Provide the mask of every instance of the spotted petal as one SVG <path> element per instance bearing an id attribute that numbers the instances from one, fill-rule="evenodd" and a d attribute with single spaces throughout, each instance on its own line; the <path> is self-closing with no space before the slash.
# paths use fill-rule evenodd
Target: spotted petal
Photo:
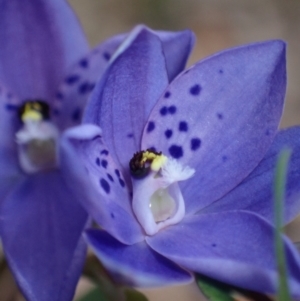
<path id="1" fill-rule="evenodd" d="M 137 27 L 119 48 L 112 59 L 109 67 L 102 80 L 96 87 L 92 95 L 85 114 L 84 122 L 94 123 L 100 126 L 103 131 L 103 136 L 107 144 L 113 159 L 121 165 L 125 178 L 128 171 L 128 163 L 134 153 L 140 149 L 141 136 L 143 127 L 155 103 L 168 83 L 168 78 L 162 46 L 159 38 L 144 27 Z"/>
<path id="2" fill-rule="evenodd" d="M 289 222 L 299 214 L 300 210 L 300 150 L 300 127 L 294 127 L 278 132 L 272 145 L 264 158 L 254 170 L 244 181 L 222 198 L 200 212 L 215 212 L 242 209 L 254 212 L 268 219 L 271 223 L 274 222 L 274 204 L 273 191 L 275 171 L 276 161 L 281 150 L 289 147 L 292 151 L 292 156 L 289 165 L 286 189 L 285 217 L 285 223 Z"/>
<path id="3" fill-rule="evenodd" d="M 179 284 L 184 284 L 192 281 L 193 277 L 188 273 L 167 259 L 158 254 L 149 248 L 145 242 L 142 242 L 129 246 L 124 245 L 103 231 L 95 230 L 88 230 L 85 235 L 88 242 L 97 256 L 108 270 L 113 273 L 115 280 L 137 287 L 155 287 Z"/>
<path id="4" fill-rule="evenodd" d="M 63 137 L 61 145 L 62 149 L 61 169 L 67 181 L 72 189 L 76 189 L 78 197 L 82 205 L 102 228 L 106 229 L 109 233 L 124 243 L 131 244 L 143 240 L 143 233 L 132 212 L 130 201 L 130 191 L 125 182 L 120 170 L 113 161 L 107 148 L 103 142 L 100 129 L 93 125 L 83 125 L 66 131 Z"/>
<path id="5" fill-rule="evenodd" d="M 0 204 L 7 193 L 13 186 L 22 176 L 18 164 L 18 158 L 17 149 L 15 141 L 15 133 L 18 128 L 19 124 L 18 116 L 18 112 L 17 112 L 19 101 L 12 92 L 8 91 L 1 83 L 0 86 L 0 154 Z"/>
<path id="6" fill-rule="evenodd" d="M 61 129 L 64 129 L 71 126 L 76 125 L 81 121 L 82 113 L 87 100 L 95 85 L 98 79 L 101 78 L 108 64 L 110 58 L 120 44 L 124 39 L 126 35 L 118 35 L 105 41 L 98 46 L 86 56 L 81 58 L 68 72 L 68 73 L 56 94 L 53 105 L 53 110 L 54 116 Z"/>
<path id="7" fill-rule="evenodd" d="M 80 276 L 86 253 L 86 248 L 80 238 L 87 220 L 87 215 L 71 192 L 66 188 L 64 180 L 58 171 L 37 174 L 26 178 L 7 196 L 1 208 L 1 216 L 0 223 L 2 239 L 5 255 L 12 271 L 27 300 L 51 301 L 71 300 L 77 283 Z"/>
<path id="8" fill-rule="evenodd" d="M 56 94 L 54 101 L 53 110 L 57 122 L 62 129 L 70 126 L 77 125 L 81 120 L 83 109 L 89 96 L 97 81 L 103 74 L 111 57 L 124 39 L 126 38 L 127 34 L 121 34 L 108 39 L 99 45 L 92 51 L 88 55 L 84 57 L 67 72 L 67 75 Z M 152 31 L 152 33 L 157 35 L 161 40 L 166 58 L 169 80 L 173 79 L 176 76 L 184 69 L 186 62 L 194 44 L 195 39 L 193 33 L 188 30 L 178 32 Z"/>
<path id="9" fill-rule="evenodd" d="M 179 224 L 159 233 L 155 236 L 147 238 L 147 242 L 154 250 L 183 267 L 235 286 L 264 293 L 276 294 L 278 288 L 277 277 L 277 269 L 275 256 L 274 239 L 274 229 L 268 222 L 257 215 L 244 211 L 233 211 L 224 213 L 199 215 L 191 216 Z M 295 296 L 300 296 L 300 260 L 296 250 L 291 242 L 285 237 L 283 237 L 286 253 L 288 272 L 289 270 L 288 279 L 291 293 Z"/>
<path id="10" fill-rule="evenodd" d="M 1 0 L 0 3 L 0 73 L 0 80 L 8 87 L 16 92 L 21 99 L 34 98 L 40 98 L 49 100 L 53 95 L 67 68 L 87 52 L 88 49 L 86 40 L 76 17 L 67 3 L 61 0 L 32 0 L 28 1 L 10 0 Z"/>
<path id="11" fill-rule="evenodd" d="M 196 169 L 196 175 L 188 181 L 183 182 L 182 187 L 188 213 L 193 213 L 221 197 L 243 180 L 257 165 L 268 149 L 276 133 L 282 112 L 286 85 L 285 54 L 285 44 L 280 41 L 270 41 L 262 43 L 258 43 L 225 51 L 211 57 L 195 65 L 173 81 L 155 107 L 145 128 L 142 141 L 142 149 L 154 147 L 159 151 L 163 151 L 166 155 L 171 156 Z"/>

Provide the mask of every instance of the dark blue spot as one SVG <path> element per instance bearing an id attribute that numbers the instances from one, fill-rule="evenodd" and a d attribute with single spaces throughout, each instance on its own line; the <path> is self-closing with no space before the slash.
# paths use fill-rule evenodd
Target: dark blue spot
<path id="1" fill-rule="evenodd" d="M 129 138 L 133 138 L 133 134 L 132 133 L 128 133 L 130 134 L 127 134 L 128 139 Z"/>
<path id="2" fill-rule="evenodd" d="M 269 136 L 271 133 L 271 131 L 270 130 L 266 130 L 265 134 L 267 135 L 265 136 Z"/>
<path id="3" fill-rule="evenodd" d="M 216 247 L 216 244 L 214 243 L 213 242 L 212 247 Z"/>
<path id="4" fill-rule="evenodd" d="M 199 84 L 195 84 L 197 85 L 192 86 L 189 91 L 191 92 L 189 93 L 196 96 L 197 94 L 198 96 L 201 90 L 201 88 Z"/>
<path id="5" fill-rule="evenodd" d="M 167 137 L 169 139 L 172 135 L 173 133 L 171 129 L 167 129 L 165 132 L 166 139 Z"/>
<path id="6" fill-rule="evenodd" d="M 172 157 L 177 159 L 183 156 L 183 150 L 181 146 L 176 145 L 172 145 L 171 147 L 170 145 L 169 152 Z"/>
<path id="7" fill-rule="evenodd" d="M 168 91 L 167 91 L 164 96 L 165 98 L 169 98 L 171 95 L 172 94 Z"/>
<path id="8" fill-rule="evenodd" d="M 103 55 L 104 59 L 108 61 L 111 57 L 111 56 L 108 52 L 104 52 Z"/>
<path id="9" fill-rule="evenodd" d="M 100 154 L 107 155 L 109 154 L 108 150 L 104 150 L 106 149 L 102 150 Z"/>
<path id="10" fill-rule="evenodd" d="M 189 69 L 185 71 L 184 74 L 185 74 L 189 73 L 190 69 Z"/>
<path id="11" fill-rule="evenodd" d="M 96 162 L 97 165 L 100 166 L 100 160 L 97 156 L 95 163 Z"/>
<path id="12" fill-rule="evenodd" d="M 80 94 L 84 94 L 88 92 L 90 92 L 91 88 L 89 87 L 91 87 L 89 83 L 87 82 L 82 83 L 79 87 L 78 90 L 78 91 Z"/>
<path id="13" fill-rule="evenodd" d="M 114 182 L 114 180 L 112 176 L 108 173 L 107 174 L 107 175 L 110 181 L 113 182 Z"/>
<path id="14" fill-rule="evenodd" d="M 223 155 L 225 156 L 222 156 L 222 161 L 225 162 L 228 160 L 227 156 Z"/>
<path id="15" fill-rule="evenodd" d="M 219 113 L 217 113 L 218 120 L 219 118 L 220 120 L 223 119 L 223 114 Z"/>
<path id="16" fill-rule="evenodd" d="M 65 79 L 65 81 L 66 83 L 70 85 L 71 85 L 78 81 L 80 77 L 78 76 L 80 75 L 72 75 L 70 76 Z"/>
<path id="17" fill-rule="evenodd" d="M 125 186 L 125 182 L 120 178 L 119 177 L 119 182 L 122 187 L 124 187 Z"/>
<path id="18" fill-rule="evenodd" d="M 88 60 L 86 59 L 82 59 L 79 63 L 79 65 L 83 68 L 87 68 L 88 66 Z"/>
<path id="19" fill-rule="evenodd" d="M 179 131 L 186 132 L 188 131 L 188 126 L 187 122 L 183 121 L 182 120 L 179 124 L 179 128 L 178 126 Z"/>
<path id="20" fill-rule="evenodd" d="M 149 150 L 155 152 L 156 152 L 156 148 L 152 146 L 153 147 L 151 147 L 146 150 Z"/>
<path id="21" fill-rule="evenodd" d="M 192 140 L 191 138 L 190 146 L 191 150 L 196 151 L 201 145 L 201 140 L 198 138 L 193 138 Z"/>
<path id="22" fill-rule="evenodd" d="M 63 93 L 59 92 L 56 93 L 56 98 L 61 100 L 61 98 L 62 100 L 64 96 Z"/>
<path id="23" fill-rule="evenodd" d="M 163 116 L 165 116 L 168 112 L 168 108 L 164 106 L 164 108 L 163 106 L 160 110 L 160 114 Z"/>
<path id="24" fill-rule="evenodd" d="M 223 74 L 223 70 L 221 68 L 219 71 L 220 74 Z"/>
<path id="25" fill-rule="evenodd" d="M 56 108 L 52 110 L 52 113 L 57 116 L 57 115 L 61 114 L 60 113 L 59 109 Z"/>
<path id="26" fill-rule="evenodd" d="M 5 108 L 10 111 L 15 111 L 19 109 L 19 106 L 13 104 L 9 104 L 9 103 L 5 105 Z"/>
<path id="27" fill-rule="evenodd" d="M 151 121 L 148 123 L 147 130 L 148 133 L 153 131 L 155 128 L 155 123 L 152 121 Z"/>
<path id="28" fill-rule="evenodd" d="M 120 177 L 120 173 L 118 169 L 115 169 L 115 172 L 118 177 Z"/>
<path id="29" fill-rule="evenodd" d="M 77 108 L 73 111 L 72 116 L 71 116 L 73 121 L 79 121 L 81 117 L 81 110 L 79 107 Z"/>
<path id="30" fill-rule="evenodd" d="M 107 168 L 108 162 L 106 160 L 102 160 L 101 163 L 102 167 Z"/>
<path id="31" fill-rule="evenodd" d="M 110 193 L 110 186 L 109 184 L 105 179 L 101 178 L 100 180 L 100 184 L 103 189 L 107 194 Z"/>
<path id="32" fill-rule="evenodd" d="M 113 218 L 114 220 L 115 216 L 112 212 L 111 214 L 111 218 Z"/>
<path id="33" fill-rule="evenodd" d="M 177 109 L 176 106 L 170 106 L 168 109 L 169 113 L 171 114 L 175 114 Z"/>

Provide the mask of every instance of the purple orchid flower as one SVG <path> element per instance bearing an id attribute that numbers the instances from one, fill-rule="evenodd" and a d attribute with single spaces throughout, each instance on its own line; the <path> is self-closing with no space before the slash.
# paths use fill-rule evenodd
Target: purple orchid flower
<path id="1" fill-rule="evenodd" d="M 86 253 L 86 245 L 81 236 L 89 217 L 78 201 L 79 197 L 86 197 L 80 186 L 72 185 L 62 172 L 65 153 L 61 146 L 61 136 L 65 129 L 80 122 L 82 110 L 95 82 L 103 73 L 112 54 L 127 35 L 119 35 L 108 40 L 89 52 L 87 43 L 76 17 L 66 2 L 59 0 L 33 0 L 29 1 L 9 0 L 0 0 L 0 89 L 1 115 L 0 174 L 1 178 L 0 193 L 0 232 L 6 258 L 19 285 L 27 300 L 52 301 L 71 300 L 82 269 Z M 173 69 L 169 68 L 169 78 L 174 77 L 184 67 L 194 40 L 189 30 L 177 33 L 163 32 L 157 33 L 163 42 L 165 52 Z M 180 53 L 170 52 L 173 46 L 178 46 Z"/>
<path id="2" fill-rule="evenodd" d="M 179 75 L 170 84 L 163 50 L 160 40 L 145 28 L 140 27 L 128 37 L 112 58 L 105 74 L 96 86 L 87 105 L 84 120 L 85 124 L 67 131 L 62 142 L 66 155 L 63 162 L 66 167 L 72 167 L 72 173 L 67 173 L 74 183 L 86 181 L 85 185 L 91 193 L 91 198 L 82 200 L 82 204 L 102 228 L 86 231 L 86 239 L 105 267 L 120 279 L 137 287 L 149 287 L 185 283 L 193 279 L 192 272 L 196 272 L 236 286 L 264 293 L 275 293 L 277 289 L 277 274 L 274 244 L 272 188 L 276 156 L 283 146 L 291 146 L 294 150 L 288 179 L 286 221 L 291 220 L 299 211 L 299 160 L 299 126 L 277 133 L 278 125 L 282 114 L 286 84 L 285 44 L 281 41 L 268 41 L 231 49 L 212 56 L 196 64 Z M 286 250 L 290 289 L 293 295 L 300 296 L 300 259 L 293 245 L 286 237 L 282 237 Z M 82 158 L 74 166 L 72 157 Z M 82 180 L 83 169 L 88 173 Z"/>

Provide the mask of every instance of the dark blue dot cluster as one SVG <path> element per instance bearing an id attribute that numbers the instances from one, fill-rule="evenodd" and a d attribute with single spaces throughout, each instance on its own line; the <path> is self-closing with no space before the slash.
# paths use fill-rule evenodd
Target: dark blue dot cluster
<path id="1" fill-rule="evenodd" d="M 75 74 L 73 75 L 71 75 L 66 78 L 65 81 L 67 84 L 72 85 L 77 82 L 80 78 L 80 76 Z"/>
<path id="2" fill-rule="evenodd" d="M 79 65 L 83 68 L 87 68 L 88 66 L 88 60 L 86 59 L 82 59 L 81 61 L 80 59 Z"/>
<path id="3" fill-rule="evenodd" d="M 110 193 L 110 186 L 108 182 L 103 178 L 100 179 L 100 184 L 104 191 L 108 194 Z"/>
<path id="4" fill-rule="evenodd" d="M 196 96 L 200 94 L 201 90 L 201 86 L 199 84 L 195 84 L 195 85 L 191 87 L 189 91 L 191 95 Z"/>
<path id="5" fill-rule="evenodd" d="M 117 169 L 115 169 L 115 174 L 118 176 L 116 177 L 120 177 L 120 171 Z"/>
<path id="6" fill-rule="evenodd" d="M 153 121 L 149 121 L 151 122 L 148 122 L 147 131 L 148 133 L 153 131 L 155 128 L 155 123 Z"/>
<path id="7" fill-rule="evenodd" d="M 134 134 L 133 136 L 133 133 L 130 133 L 128 134 L 127 135 L 128 138 L 133 138 Z"/>
<path id="8" fill-rule="evenodd" d="M 81 84 L 80 84 L 78 88 L 78 93 L 83 94 L 85 94 L 91 91 L 92 91 L 95 86 L 95 84 L 93 83 L 85 82 Z"/>
<path id="9" fill-rule="evenodd" d="M 218 119 L 222 120 L 223 118 L 223 114 L 219 113 L 217 113 L 217 115 Z"/>
<path id="10" fill-rule="evenodd" d="M 221 69 L 219 69 L 219 73 L 222 74 L 223 74 L 223 70 Z"/>
<path id="11" fill-rule="evenodd" d="M 98 156 L 95 161 L 98 166 L 100 166 L 100 158 Z"/>
<path id="12" fill-rule="evenodd" d="M 271 132 L 268 128 L 265 133 L 267 137 L 268 136 L 272 133 Z"/>
<path id="13" fill-rule="evenodd" d="M 165 131 L 165 135 L 167 139 L 171 138 L 171 137 L 173 133 L 174 132 L 170 129 L 168 129 Z"/>
<path id="14" fill-rule="evenodd" d="M 108 52 L 104 52 L 103 54 L 103 58 L 107 61 L 110 61 L 108 60 L 112 57 L 111 56 Z"/>
<path id="15" fill-rule="evenodd" d="M 171 95 L 172 94 L 168 91 L 166 92 L 165 92 L 164 96 L 165 98 L 169 98 Z"/>
<path id="16" fill-rule="evenodd" d="M 79 121 L 81 117 L 81 108 L 77 107 L 72 113 L 71 117 L 73 121 Z"/>
<path id="17" fill-rule="evenodd" d="M 125 187 L 125 182 L 120 178 L 119 177 L 119 182 L 122 187 Z"/>
<path id="18" fill-rule="evenodd" d="M 174 144 L 169 147 L 169 152 L 172 157 L 176 159 L 178 159 L 182 157 L 183 155 L 183 150 L 181 146 L 180 145 L 176 145 Z"/>
<path id="19" fill-rule="evenodd" d="M 102 150 L 100 154 L 104 155 L 108 155 L 109 154 L 108 150 L 104 149 L 105 150 Z"/>
<path id="20" fill-rule="evenodd" d="M 190 142 L 190 147 L 192 151 L 195 151 L 200 148 L 201 144 L 201 140 L 198 138 L 192 138 Z"/>
<path id="21" fill-rule="evenodd" d="M 114 213 L 111 213 L 111 218 L 114 219 L 115 217 Z"/>
<path id="22" fill-rule="evenodd" d="M 105 160 L 101 160 L 101 166 L 106 169 L 108 164 L 109 163 Z"/>
<path id="23" fill-rule="evenodd" d="M 115 173 L 117 176 L 119 181 L 119 185 L 120 183 L 121 187 L 125 187 L 125 182 L 121 179 L 120 175 L 121 177 L 120 171 L 117 169 L 115 169 Z"/>
<path id="24" fill-rule="evenodd" d="M 168 107 L 167 106 L 163 106 L 160 110 L 160 113 L 162 116 L 166 116 L 169 112 L 169 114 L 175 114 L 177 109 L 176 106 L 173 105 Z"/>
<path id="25" fill-rule="evenodd" d="M 19 109 L 20 108 L 16 105 L 7 103 L 5 106 L 6 110 L 11 111 L 15 111 Z"/>
<path id="26" fill-rule="evenodd" d="M 114 180 L 112 176 L 108 173 L 107 174 L 108 179 L 112 182 L 114 182 Z"/>
<path id="27" fill-rule="evenodd" d="M 179 131 L 183 132 L 187 132 L 188 130 L 188 126 L 187 122 L 183 121 L 180 121 L 178 127 Z"/>

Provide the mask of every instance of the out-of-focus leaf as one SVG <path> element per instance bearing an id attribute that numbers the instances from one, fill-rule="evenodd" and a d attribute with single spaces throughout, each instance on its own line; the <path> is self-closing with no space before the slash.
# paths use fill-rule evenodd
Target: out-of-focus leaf
<path id="1" fill-rule="evenodd" d="M 129 301 L 148 301 L 148 299 L 140 292 L 130 288 L 124 288 L 124 292 L 126 299 L 124 300 Z"/>
<path id="2" fill-rule="evenodd" d="M 270 297 L 258 293 L 242 289 L 235 287 L 229 285 L 215 280 L 208 277 L 197 274 L 196 277 L 197 284 L 201 291 L 207 298 L 208 300 L 213 301 L 271 301 Z"/>
<path id="3" fill-rule="evenodd" d="M 285 195 L 285 190 L 286 184 L 288 163 L 291 155 L 291 150 L 283 150 L 280 154 L 276 165 L 275 178 L 274 193 L 275 229 L 276 227 L 275 236 L 275 242 L 277 262 L 278 269 L 279 275 L 279 284 L 278 297 L 277 295 L 279 301 L 292 301 L 289 291 L 287 280 L 287 274 L 286 261 L 284 247 L 282 239 L 283 212 L 284 208 L 283 207 Z"/>
<path id="4" fill-rule="evenodd" d="M 105 295 L 99 287 L 96 288 L 92 290 L 84 296 L 77 301 L 110 301 Z"/>

